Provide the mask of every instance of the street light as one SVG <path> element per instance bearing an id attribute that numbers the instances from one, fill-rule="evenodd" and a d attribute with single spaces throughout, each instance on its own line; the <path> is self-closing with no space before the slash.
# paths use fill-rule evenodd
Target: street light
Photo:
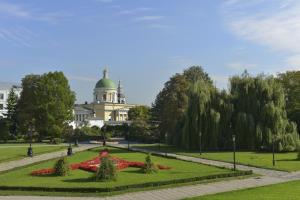
<path id="1" fill-rule="evenodd" d="M 28 135 L 30 138 L 30 144 L 27 151 L 27 156 L 32 157 L 33 155 L 32 140 L 32 135 L 33 129 L 31 125 L 28 127 Z"/>
<path id="2" fill-rule="evenodd" d="M 200 156 L 202 154 L 201 143 L 201 138 L 202 134 L 200 130 L 199 135 L 199 150 Z"/>
<path id="3" fill-rule="evenodd" d="M 236 136 L 234 135 L 232 135 L 233 147 L 233 154 L 234 168 L 234 172 L 236 169 L 236 158 L 235 154 L 236 150 Z"/>
<path id="4" fill-rule="evenodd" d="M 275 165 L 275 137 L 277 136 L 273 135 L 272 138 L 272 150 L 273 158 L 272 163 L 274 167 Z"/>
<path id="5" fill-rule="evenodd" d="M 167 157 L 167 144 L 168 134 L 166 132 L 165 137 L 165 141 L 166 145 L 165 152 L 165 157 Z"/>
<path id="6" fill-rule="evenodd" d="M 70 156 L 73 154 L 72 149 L 71 143 L 70 143 L 67 151 L 67 155 Z"/>
<path id="7" fill-rule="evenodd" d="M 130 146 L 129 135 L 129 131 L 127 131 L 127 138 L 128 150 L 130 150 Z"/>
<path id="8" fill-rule="evenodd" d="M 72 135 L 74 135 L 73 130 L 67 133 L 70 133 L 68 134 L 69 136 L 69 146 L 67 150 L 67 155 L 70 156 L 73 154 L 71 142 L 72 138 Z"/>

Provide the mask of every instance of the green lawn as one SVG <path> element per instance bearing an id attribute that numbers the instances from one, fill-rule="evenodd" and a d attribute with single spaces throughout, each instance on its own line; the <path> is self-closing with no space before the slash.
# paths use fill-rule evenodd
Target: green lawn
<path id="1" fill-rule="evenodd" d="M 248 152 L 236 152 L 236 161 L 241 164 L 254 166 L 266 168 L 282 170 L 287 171 L 295 171 L 300 170 L 300 161 L 297 160 L 297 152 L 281 153 L 276 153 L 275 156 L 276 164 L 274 168 L 272 165 L 272 153 Z M 181 154 L 195 157 L 199 157 L 208 159 L 217 160 L 228 162 L 233 162 L 233 152 L 205 152 L 200 156 L 199 152 L 186 152 L 181 150 L 177 150 L 176 148 L 164 145 L 160 145 L 160 150 L 163 151 Z M 159 147 L 157 144 L 149 145 L 136 145 L 135 147 L 145 148 L 152 150 L 159 150 Z"/>
<path id="2" fill-rule="evenodd" d="M 26 157 L 27 155 L 28 144 L 0 144 L 0 163 L 3 162 L 14 160 Z M 35 155 L 51 152 L 65 149 L 67 148 L 66 145 L 50 145 L 37 143 L 37 144 L 32 144 L 34 156 Z"/>
<path id="3" fill-rule="evenodd" d="M 254 200 L 252 199 L 259 200 L 299 200 L 300 198 L 300 181 L 294 181 L 292 182 L 291 182 L 279 184 L 268 186 L 261 187 L 250 189 L 242 190 L 231 192 L 222 193 L 214 195 L 210 195 L 202 197 L 193 198 L 190 200 L 245 200 Z"/>
<path id="4" fill-rule="evenodd" d="M 152 156 L 152 159 L 154 163 L 172 167 L 170 170 L 161 170 L 156 174 L 144 174 L 137 168 L 128 168 L 118 172 L 118 176 L 117 181 L 105 182 L 96 182 L 92 179 L 93 173 L 87 172 L 80 170 L 71 171 L 70 175 L 65 177 L 47 176 L 36 177 L 30 175 L 31 171 L 34 170 L 53 167 L 55 160 L 45 162 L 0 174 L 0 187 L 4 186 L 25 187 L 41 187 L 39 186 L 54 188 L 108 188 L 112 187 L 146 183 L 152 182 L 173 180 L 180 179 L 213 175 L 220 174 L 225 174 L 232 173 L 232 171 L 227 169 L 223 169 L 205 165 L 160 157 Z M 129 152 L 119 149 L 110 149 L 111 155 L 132 161 L 144 161 L 146 154 L 133 152 Z M 69 163 L 76 163 L 90 159 L 98 155 L 100 148 L 98 148 L 78 153 L 68 158 Z"/>

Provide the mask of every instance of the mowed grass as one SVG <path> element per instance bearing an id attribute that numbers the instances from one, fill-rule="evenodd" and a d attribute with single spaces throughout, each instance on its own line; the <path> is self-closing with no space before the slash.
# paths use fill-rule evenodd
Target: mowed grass
<path id="1" fill-rule="evenodd" d="M 95 182 L 93 178 L 93 173 L 80 170 L 71 171 L 70 175 L 65 177 L 49 176 L 31 176 L 30 173 L 34 170 L 52 167 L 54 166 L 55 160 L 49 161 L 15 170 L 6 173 L 0 174 L 0 186 L 36 187 L 41 187 L 39 186 L 54 188 L 104 188 L 151 182 L 158 181 L 162 181 L 179 179 L 211 175 L 231 173 L 233 171 L 200 164 L 165 158 L 155 156 L 151 156 L 154 163 L 172 167 L 172 169 L 168 170 L 161 170 L 156 174 L 142 174 L 139 168 L 128 168 L 118 172 L 118 176 L 116 181 L 106 182 Z M 129 152 L 124 150 L 110 148 L 109 150 L 111 155 L 116 156 L 131 161 L 144 161 L 146 154 L 133 152 Z M 101 148 L 98 148 L 78 153 L 66 159 L 71 163 L 76 163 L 91 159 L 98 155 Z"/>
<path id="2" fill-rule="evenodd" d="M 273 167 L 272 162 L 272 153 L 250 152 L 236 152 L 236 162 L 241 164 L 260 167 L 265 168 L 281 170 L 286 171 L 296 171 L 300 170 L 300 160 L 297 160 L 297 152 L 279 153 L 275 153 L 275 167 Z M 157 144 L 147 145 L 136 145 L 135 147 L 143 148 L 156 151 L 160 150 L 160 151 L 164 152 L 176 153 L 184 155 L 203 158 L 228 162 L 233 162 L 233 152 L 203 152 L 200 156 L 199 152 L 188 152 L 181 150 L 179 150 L 171 146 L 164 145 L 160 145 L 160 149 Z"/>
<path id="3" fill-rule="evenodd" d="M 231 192 L 222 193 L 214 195 L 210 195 L 202 197 L 191 198 L 190 200 L 244 200 L 254 200 L 252 199 L 259 200 L 299 200 L 300 198 L 300 181 L 294 181 L 292 182 L 291 182 L 279 184 L 268 186 L 261 187 L 250 189 L 242 190 Z"/>
<path id="4" fill-rule="evenodd" d="M 28 144 L 0 144 L 0 163 L 3 162 L 20 159 L 26 157 L 27 157 L 27 150 L 29 146 Z M 37 155 L 45 153 L 62 150 L 67 148 L 66 145 L 58 145 L 38 144 L 32 144 L 34 156 L 35 155 Z"/>

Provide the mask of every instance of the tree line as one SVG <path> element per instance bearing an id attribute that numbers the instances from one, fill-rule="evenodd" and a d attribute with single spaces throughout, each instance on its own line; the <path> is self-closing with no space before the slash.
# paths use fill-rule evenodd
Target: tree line
<path id="1" fill-rule="evenodd" d="M 19 135 L 23 135 L 27 137 L 27 139 L 32 138 L 39 140 L 47 138 L 51 140 L 55 138 L 61 138 L 70 132 L 68 124 L 73 118 L 73 108 L 75 100 L 75 93 L 71 91 L 68 81 L 62 72 L 51 72 L 40 75 L 33 75 L 33 74 L 25 76 L 22 80 L 22 90 L 19 99 L 13 88 L 10 91 L 7 103 L 7 109 L 8 111 L 5 119 L 0 120 L 0 140 L 6 140 L 10 137 L 16 137 Z"/>
<path id="2" fill-rule="evenodd" d="M 276 77 L 261 74 L 256 76 L 252 76 L 245 71 L 243 74 L 234 76 L 230 78 L 228 90 L 220 90 L 215 87 L 212 80 L 209 76 L 201 67 L 193 66 L 171 77 L 165 84 L 163 89 L 159 92 L 151 109 L 151 119 L 158 122 L 159 141 L 164 137 L 168 143 L 187 150 L 198 149 L 200 145 L 203 149 L 210 150 L 224 150 L 232 148 L 232 135 L 236 135 L 237 148 L 244 150 L 270 150 L 274 141 L 277 151 L 291 151 L 295 150 L 298 144 L 299 137 L 297 129 L 300 127 L 299 121 L 300 113 L 300 72 L 289 72 L 280 74 Z"/>

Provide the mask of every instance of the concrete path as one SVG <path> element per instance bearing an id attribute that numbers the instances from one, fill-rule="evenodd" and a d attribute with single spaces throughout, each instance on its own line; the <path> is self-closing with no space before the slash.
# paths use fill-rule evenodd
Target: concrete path
<path id="1" fill-rule="evenodd" d="M 300 180 L 300 172 L 291 173 L 246 166 L 241 165 L 237 165 L 237 169 L 246 170 L 253 170 L 254 173 L 261 174 L 261 177 L 253 177 L 245 179 L 239 179 L 216 182 L 204 184 L 198 184 L 194 185 L 177 187 L 173 188 L 161 189 L 137 192 L 128 193 L 109 197 L 53 197 L 31 196 L 6 196 L 0 197 L 0 200 L 69 200 L 136 200 L 177 200 L 185 198 L 200 196 L 219 193 L 256 187 L 269 185 L 286 182 L 294 180 Z M 223 167 L 232 168 L 232 164 L 219 161 L 214 161 L 198 158 L 173 154 L 168 153 L 167 155 L 183 160 L 206 164 Z M 157 154 L 161 154 L 165 155 L 165 153 L 161 153 L 145 150 L 138 148 L 139 149 L 134 148 L 133 150 L 144 152 L 148 152 Z M 127 145 L 113 144 L 109 145 L 121 148 L 127 148 Z"/>
<path id="2" fill-rule="evenodd" d="M 38 162 L 44 161 L 56 158 L 67 155 L 67 150 L 59 150 L 61 151 L 57 151 L 49 153 L 42 154 L 31 157 L 27 157 L 22 159 L 16 160 L 11 161 L 7 162 L 0 163 L 0 172 L 2 172 L 16 168 L 24 166 Z M 99 146 L 99 145 L 86 144 L 82 144 L 78 147 L 72 149 L 74 153 L 82 151 Z M 1 200 L 1 196 L 0 198 Z"/>

